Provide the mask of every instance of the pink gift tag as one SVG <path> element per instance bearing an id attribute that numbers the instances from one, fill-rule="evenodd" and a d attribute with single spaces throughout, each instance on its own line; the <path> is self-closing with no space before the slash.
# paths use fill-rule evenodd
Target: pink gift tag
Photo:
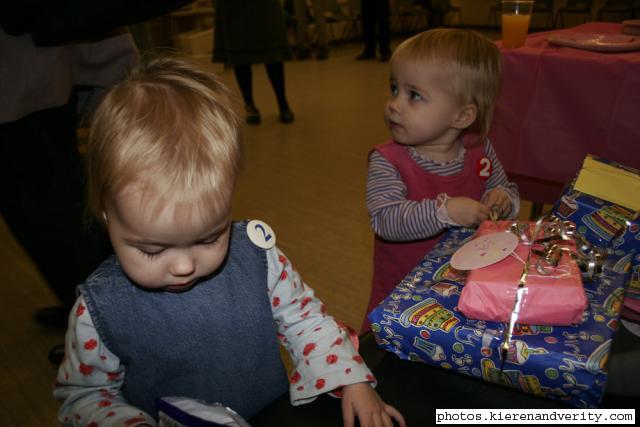
<path id="1" fill-rule="evenodd" d="M 506 232 L 497 232 L 481 236 L 465 244 L 454 253 L 449 264 L 454 268 L 460 270 L 472 270 L 488 266 L 500 261 L 510 255 L 518 245 L 519 242 L 517 236 L 512 233 Z"/>

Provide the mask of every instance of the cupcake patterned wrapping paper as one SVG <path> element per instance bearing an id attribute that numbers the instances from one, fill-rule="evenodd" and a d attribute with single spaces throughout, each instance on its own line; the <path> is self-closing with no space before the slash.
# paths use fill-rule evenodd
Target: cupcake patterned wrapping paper
<path id="1" fill-rule="evenodd" d="M 626 252 L 633 250 L 637 254 L 640 250 L 640 222 L 638 218 L 638 213 L 629 208 L 623 207 L 582 192 L 576 191 L 573 187 L 573 181 L 565 186 L 563 193 L 554 206 L 554 213 L 563 219 L 569 220 L 576 224 L 578 233 L 582 235 L 589 241 L 599 246 L 603 246 Z M 596 160 L 618 168 L 628 174 L 640 175 L 639 170 L 597 157 Z"/>
<path id="2" fill-rule="evenodd" d="M 630 267 L 637 253 L 633 250 L 610 249 L 600 274 L 584 282 L 588 305 L 582 316 L 582 323 L 576 326 L 516 325 L 501 373 L 500 345 L 503 340 L 506 323 L 468 319 L 457 309 L 460 293 L 466 281 L 465 274 L 450 267 L 449 263 L 452 253 L 474 235 L 474 229 L 454 228 L 445 233 L 440 242 L 368 316 L 379 346 L 403 359 L 429 364 L 482 380 L 508 386 L 524 392 L 562 401 L 569 405 L 582 408 L 598 407 L 603 397 L 607 378 L 607 364 L 613 336 L 618 325 L 624 292 L 631 276 Z"/>
<path id="3" fill-rule="evenodd" d="M 626 255 L 630 257 L 630 267 L 631 276 L 627 290 L 622 314 L 624 318 L 636 322 L 640 322 L 640 221 L 637 217 L 638 213 L 632 210 L 575 190 L 571 182 L 565 188 L 559 200 L 555 203 L 553 211 L 558 217 L 571 221 L 576 224 L 576 231 L 587 240 L 598 246 L 607 247 L 609 252 L 619 257 Z M 628 172 L 640 174 L 638 170 L 599 158 L 598 160 L 621 168 Z"/>

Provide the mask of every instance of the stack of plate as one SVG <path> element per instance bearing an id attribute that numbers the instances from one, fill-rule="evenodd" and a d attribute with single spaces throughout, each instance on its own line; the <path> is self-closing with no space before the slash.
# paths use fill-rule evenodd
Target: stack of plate
<path id="1" fill-rule="evenodd" d="M 640 37 L 640 19 L 635 19 L 637 20 L 631 20 L 623 21 L 622 24 L 622 33 L 633 35 L 639 35 Z"/>
<path id="2" fill-rule="evenodd" d="M 640 36 L 625 34 L 578 33 L 560 32 L 557 34 L 553 34 L 547 37 L 548 42 L 556 45 L 603 52 L 622 52 L 640 50 Z"/>

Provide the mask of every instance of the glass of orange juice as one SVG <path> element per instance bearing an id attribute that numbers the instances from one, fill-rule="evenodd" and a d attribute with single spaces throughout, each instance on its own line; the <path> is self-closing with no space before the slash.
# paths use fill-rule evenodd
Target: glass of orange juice
<path id="1" fill-rule="evenodd" d="M 515 48 L 523 46 L 530 22 L 534 3 L 534 0 L 501 0 L 502 12 L 502 46 L 505 48 Z"/>

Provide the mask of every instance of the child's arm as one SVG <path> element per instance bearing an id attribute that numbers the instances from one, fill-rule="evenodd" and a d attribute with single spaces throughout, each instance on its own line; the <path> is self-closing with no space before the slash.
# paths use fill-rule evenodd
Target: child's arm
<path id="1" fill-rule="evenodd" d="M 327 315 L 324 304 L 314 296 L 313 290 L 304 283 L 285 255 L 275 247 L 267 252 L 269 276 L 268 287 L 274 318 L 278 327 L 280 342 L 288 349 L 295 367 L 290 378 L 290 392 L 292 405 L 298 405 L 312 401 L 320 394 L 341 389 L 348 395 L 343 403 L 343 413 L 346 425 L 352 425 L 354 415 L 360 419 L 362 426 L 374 424 L 363 424 L 363 418 L 373 414 L 383 418 L 382 412 L 396 414 L 388 405 L 384 405 L 373 389 L 376 380 L 351 342 L 357 340 L 355 333 L 351 337 L 346 327 L 337 324 L 333 317 Z M 354 388 L 348 386 L 361 384 Z"/>
<path id="2" fill-rule="evenodd" d="M 373 230 L 378 236 L 391 241 L 409 241 L 429 238 L 439 233 L 449 226 L 446 222 L 441 221 L 436 214 L 441 203 L 436 199 L 427 199 L 419 201 L 408 200 L 406 186 L 402 180 L 398 171 L 392 164 L 376 151 L 371 154 L 369 161 L 366 202 Z"/>
<path id="3" fill-rule="evenodd" d="M 84 426 L 92 425 L 109 426 L 126 426 L 156 425 L 153 418 L 127 403 L 122 396 L 121 389 L 125 373 L 118 357 L 111 353 L 99 337 L 85 304 L 83 297 L 79 297 L 72 310 L 65 338 L 65 356 L 59 368 L 53 393 L 55 398 L 65 399 L 59 411 L 58 420 L 65 425 Z"/>
<path id="4" fill-rule="evenodd" d="M 375 382 L 375 378 L 352 345 L 347 329 L 338 325 L 334 319 L 326 313 L 326 307 L 315 296 L 313 290 L 304 283 L 285 255 L 276 248 L 272 248 L 267 253 L 269 272 L 268 286 L 274 319 L 278 328 L 278 337 L 291 356 L 295 368 L 291 375 L 290 381 L 291 400 L 294 405 L 305 403 L 313 400 L 319 395 L 339 388 L 345 385 L 360 382 Z"/>
<path id="5" fill-rule="evenodd" d="M 490 209 L 494 206 L 498 209 L 499 217 L 511 219 L 516 218 L 520 209 L 520 197 L 517 186 L 515 183 L 509 181 L 502 165 L 498 158 L 492 145 L 488 139 L 486 139 L 485 146 L 485 151 L 487 156 L 491 162 L 492 168 L 492 172 L 487 182 L 487 188 L 482 198 L 482 203 Z"/>
<path id="6" fill-rule="evenodd" d="M 405 427 L 406 425 L 404 418 L 398 410 L 382 401 L 380 397 L 368 384 L 362 383 L 358 383 L 346 386 L 342 389 L 343 393 L 342 408 L 344 423 L 344 427 L 353 427 L 355 418 L 357 417 L 362 427 L 373 426 L 393 426 L 392 419 L 395 419 L 401 427 Z"/>

